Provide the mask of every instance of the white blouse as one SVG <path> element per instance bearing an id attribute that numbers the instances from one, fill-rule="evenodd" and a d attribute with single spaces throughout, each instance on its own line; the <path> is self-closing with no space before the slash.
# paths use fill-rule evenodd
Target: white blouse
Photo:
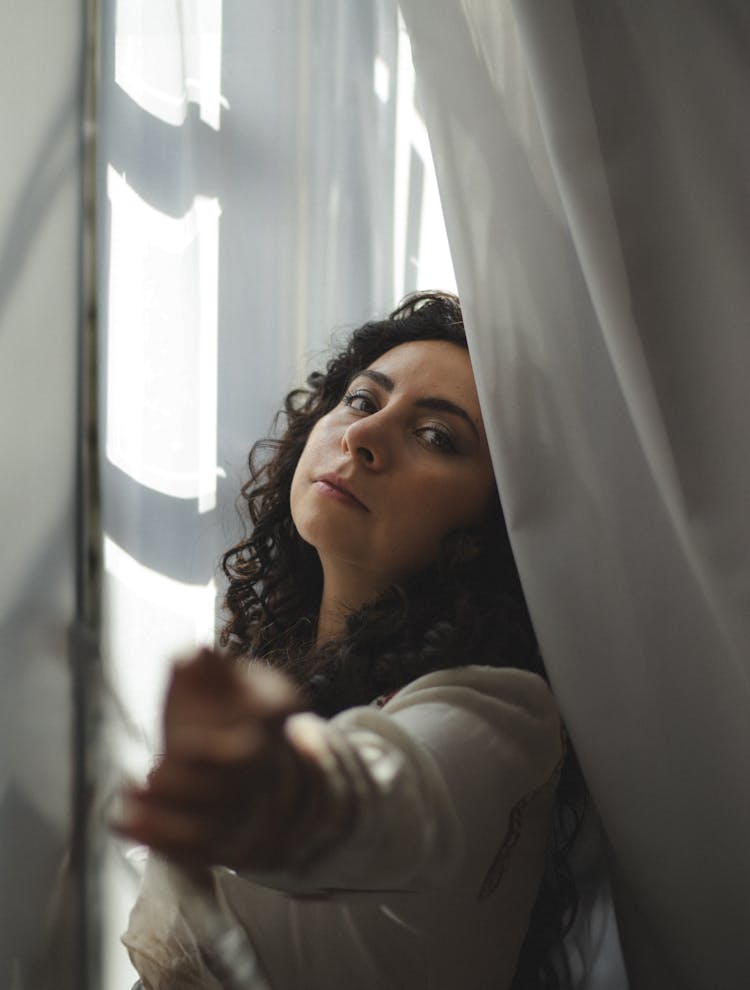
<path id="1" fill-rule="evenodd" d="M 327 721 L 310 714 L 296 715 L 293 730 L 317 733 L 346 769 L 346 778 L 357 797 L 357 824 L 347 838 L 302 869 L 244 876 L 224 868 L 213 868 L 209 890 L 214 918 L 233 918 L 250 939 L 271 990 L 407 990 L 499 990 L 510 985 L 541 876 L 563 748 L 560 719 L 550 691 L 542 678 L 524 671 L 472 666 L 429 673 L 402 689 L 382 707 L 352 708 Z M 178 868 L 151 854 L 140 894 L 123 940 L 147 990 L 223 990 L 204 964 L 210 910 L 198 910 Z"/>

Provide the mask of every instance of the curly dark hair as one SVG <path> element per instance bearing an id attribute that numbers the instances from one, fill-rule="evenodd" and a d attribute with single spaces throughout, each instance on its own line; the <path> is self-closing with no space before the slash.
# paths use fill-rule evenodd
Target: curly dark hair
<path id="1" fill-rule="evenodd" d="M 221 562 L 229 583 L 224 605 L 229 615 L 220 637 L 238 655 L 259 658 L 290 673 L 307 694 L 311 708 L 325 717 L 390 694 L 424 673 L 469 663 L 518 668 L 546 676 L 509 541 L 499 496 L 481 528 L 448 534 L 437 562 L 348 615 L 345 636 L 316 648 L 317 617 L 322 595 L 322 571 L 316 550 L 299 537 L 290 514 L 290 489 L 297 464 L 313 426 L 340 402 L 351 379 L 387 351 L 408 341 L 445 341 L 468 348 L 458 298 L 445 292 L 423 292 L 407 297 L 387 319 L 368 322 L 353 332 L 346 347 L 328 362 L 325 372 L 313 372 L 306 386 L 288 393 L 281 414 L 286 424 L 279 438 L 257 441 L 249 456 L 250 478 L 242 490 L 252 528 L 249 536 L 225 553 Z M 568 745 L 561 772 L 548 860 L 516 971 L 513 990 L 553 990 L 571 985 L 570 972 L 561 946 L 577 910 L 577 894 L 568 863 L 570 848 L 579 828 L 586 793 L 574 753 Z"/>

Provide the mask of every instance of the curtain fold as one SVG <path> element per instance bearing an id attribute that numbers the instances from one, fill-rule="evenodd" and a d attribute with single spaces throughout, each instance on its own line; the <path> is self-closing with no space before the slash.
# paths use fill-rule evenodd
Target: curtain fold
<path id="1" fill-rule="evenodd" d="M 484 0 L 403 0 L 446 221 L 495 467 L 517 557 L 551 678 L 608 837 L 625 959 L 633 987 L 740 988 L 747 983 L 746 934 L 750 917 L 750 793 L 745 780 L 750 756 L 750 530 L 745 519 L 750 497 L 750 430 L 745 397 L 750 365 L 747 194 L 750 140 L 743 118 L 750 93 L 750 15 L 738 4 L 617 2 L 489 3 Z"/>

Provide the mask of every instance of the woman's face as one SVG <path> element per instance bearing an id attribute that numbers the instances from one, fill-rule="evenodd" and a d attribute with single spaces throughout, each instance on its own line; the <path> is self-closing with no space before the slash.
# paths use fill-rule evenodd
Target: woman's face
<path id="1" fill-rule="evenodd" d="M 407 342 L 386 352 L 351 380 L 343 400 L 314 426 L 297 466 L 291 489 L 291 513 L 299 534 L 318 551 L 326 581 L 333 576 L 357 585 L 361 601 L 437 560 L 442 539 L 450 532 L 478 525 L 483 520 L 495 488 L 492 468 L 468 351 L 448 341 Z"/>

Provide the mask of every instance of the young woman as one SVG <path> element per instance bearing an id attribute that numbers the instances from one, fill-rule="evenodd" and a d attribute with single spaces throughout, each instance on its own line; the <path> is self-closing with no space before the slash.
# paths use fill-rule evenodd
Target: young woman
<path id="1" fill-rule="evenodd" d="M 273 990 L 360 988 L 528 988 L 565 986 L 562 940 L 576 907 L 565 860 L 583 800 L 580 780 L 546 681 L 504 524 L 457 300 L 448 294 L 425 293 L 408 298 L 389 318 L 358 328 L 344 350 L 287 397 L 282 438 L 256 444 L 250 457 L 251 479 L 243 490 L 253 531 L 224 556 L 229 617 L 221 639 L 234 659 L 207 650 L 175 668 L 165 708 L 165 753 L 146 786 L 132 789 L 120 832 L 154 849 L 125 942 L 148 990 L 220 987 L 179 877 L 189 874 L 215 906 L 247 932 Z"/>

